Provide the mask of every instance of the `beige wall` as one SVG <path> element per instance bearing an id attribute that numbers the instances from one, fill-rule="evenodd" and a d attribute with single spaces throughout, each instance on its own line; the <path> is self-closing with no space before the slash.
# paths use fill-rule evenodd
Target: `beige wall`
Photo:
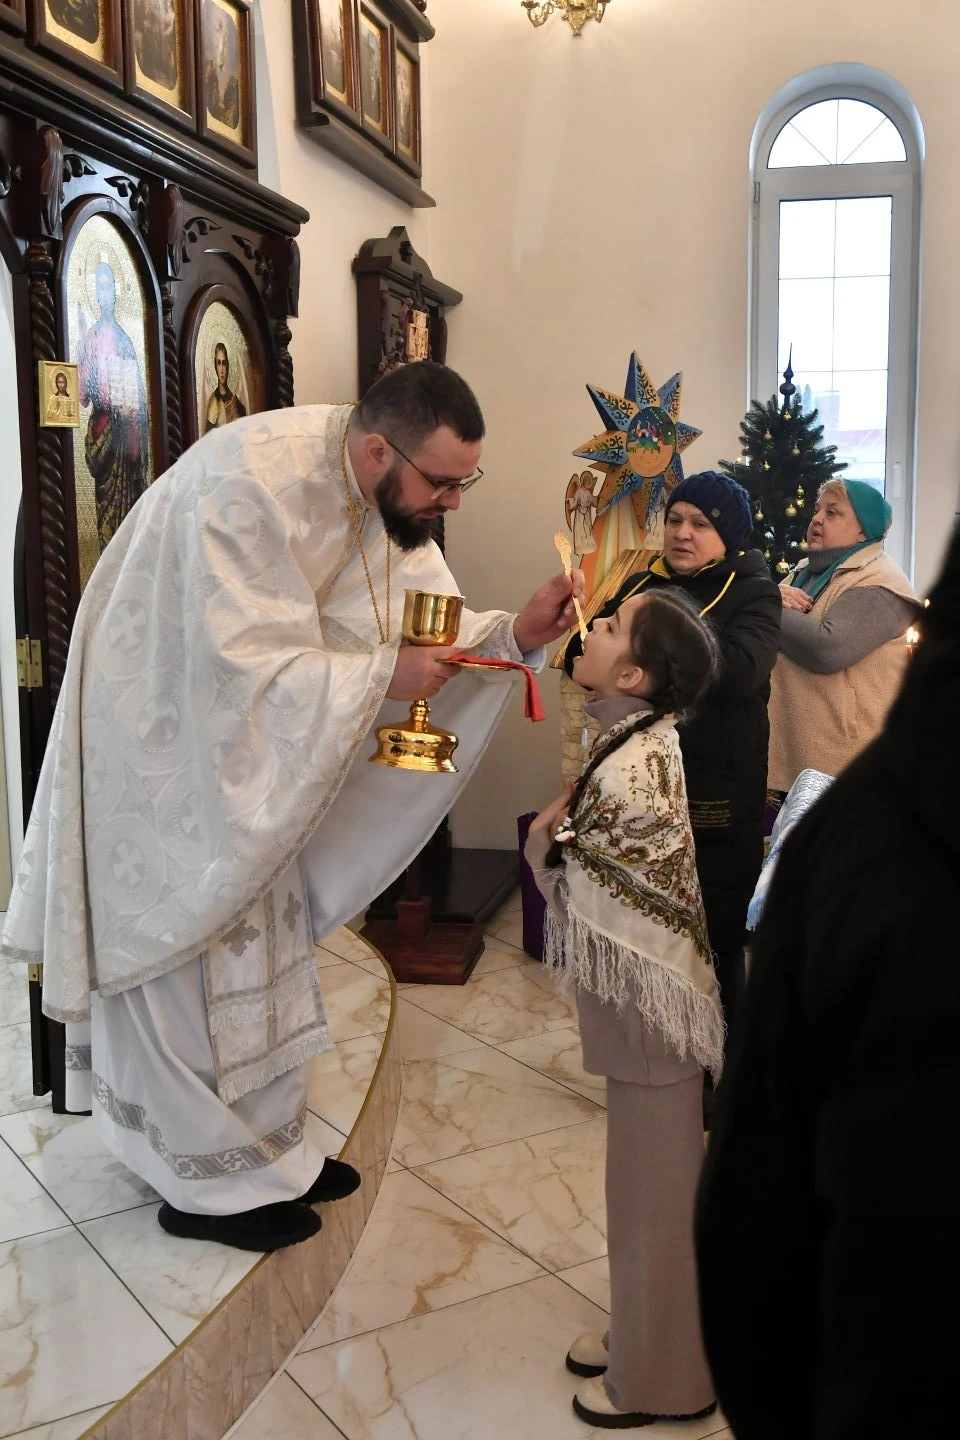
<path id="1" fill-rule="evenodd" d="M 431 0 L 429 13 L 439 33 L 428 49 L 427 185 L 439 203 L 428 234 L 432 265 L 468 297 L 451 318 L 450 360 L 473 381 L 488 417 L 487 476 L 449 530 L 452 566 L 472 604 L 518 604 L 549 567 L 574 445 L 598 429 L 584 384 L 619 386 L 634 346 L 660 383 L 678 368 L 684 371 L 683 417 L 705 430 L 686 460 L 701 469 L 734 452 L 745 400 L 747 355 L 749 148 L 756 120 L 774 93 L 796 73 L 834 62 L 857 61 L 888 72 L 907 90 L 919 110 L 926 137 L 916 571 L 921 588 L 930 581 L 957 501 L 960 286 L 955 237 L 960 225 L 960 180 L 954 148 L 960 129 L 960 94 L 954 58 L 960 51 L 960 9 L 955 0 L 916 0 L 907 23 L 899 0 L 810 0 L 795 14 L 756 0 L 614 0 L 602 26 L 589 25 L 578 42 L 556 17 L 535 33 L 515 0 Z M 456 814 L 457 843 L 510 845 L 517 813 L 549 799 L 558 776 L 555 675 L 543 684 L 551 721 L 533 728 L 513 709 Z"/>

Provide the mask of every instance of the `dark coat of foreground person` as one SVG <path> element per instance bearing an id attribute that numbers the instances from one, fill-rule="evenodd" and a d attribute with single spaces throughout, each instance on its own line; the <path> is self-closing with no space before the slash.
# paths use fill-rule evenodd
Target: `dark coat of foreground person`
<path id="1" fill-rule="evenodd" d="M 704 1334 L 721 1406 L 738 1440 L 929 1440 L 958 1432 L 957 1317 L 960 1241 L 956 1187 L 960 1161 L 956 1090 L 960 1003 L 960 945 L 957 934 L 960 816 L 956 745 L 960 734 L 960 528 L 922 621 L 922 640 L 882 735 L 839 778 L 799 825 L 784 847 L 758 936 L 714 1123 L 699 1199 L 697 1238 Z"/>

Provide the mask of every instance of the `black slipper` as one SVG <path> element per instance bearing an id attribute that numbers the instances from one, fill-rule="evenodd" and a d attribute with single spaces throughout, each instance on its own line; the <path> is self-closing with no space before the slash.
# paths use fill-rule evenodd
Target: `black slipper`
<path id="1" fill-rule="evenodd" d="M 321 1229 L 322 1222 L 313 1210 L 299 1202 L 290 1201 L 274 1203 L 245 1212 L 221 1216 L 211 1216 L 183 1212 L 165 1203 L 161 1204 L 157 1217 L 160 1225 L 167 1233 L 183 1238 L 212 1241 L 234 1248 L 256 1252 L 274 1251 L 307 1240 Z"/>
<path id="2" fill-rule="evenodd" d="M 361 1176 L 355 1168 L 334 1158 L 327 1158 L 320 1174 L 305 1194 L 299 1199 L 301 1204 L 312 1205 L 341 1199 L 354 1192 L 361 1185 Z"/>

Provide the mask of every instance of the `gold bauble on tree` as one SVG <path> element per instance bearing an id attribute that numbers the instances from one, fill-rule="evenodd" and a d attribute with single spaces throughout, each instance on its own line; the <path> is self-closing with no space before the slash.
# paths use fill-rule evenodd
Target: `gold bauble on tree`
<path id="1" fill-rule="evenodd" d="M 805 552 L 809 548 L 808 543 L 805 537 L 799 542 L 799 546 L 800 550 Z"/>
<path id="2" fill-rule="evenodd" d="M 791 452 L 794 457 L 798 457 L 801 453 L 798 446 L 794 445 Z"/>
<path id="3" fill-rule="evenodd" d="M 778 574 L 785 575 L 789 572 L 790 567 L 786 559 L 781 559 L 776 566 L 776 570 Z"/>
<path id="4" fill-rule="evenodd" d="M 786 506 L 785 511 L 786 516 L 791 519 L 795 518 L 798 512 L 796 507 L 791 500 Z"/>

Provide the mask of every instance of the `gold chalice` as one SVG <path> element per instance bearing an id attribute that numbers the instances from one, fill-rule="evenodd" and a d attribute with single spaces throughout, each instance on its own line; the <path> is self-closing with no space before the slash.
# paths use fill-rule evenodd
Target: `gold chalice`
<path id="1" fill-rule="evenodd" d="M 426 773 L 457 773 L 451 757 L 459 742 L 456 734 L 429 723 L 429 705 L 427 699 L 418 699 L 411 705 L 409 719 L 405 724 L 377 727 L 377 751 L 369 757 L 372 763 Z M 421 646 L 452 646 L 457 639 L 464 601 L 463 597 L 413 590 L 406 590 L 401 634 L 408 643 Z"/>

